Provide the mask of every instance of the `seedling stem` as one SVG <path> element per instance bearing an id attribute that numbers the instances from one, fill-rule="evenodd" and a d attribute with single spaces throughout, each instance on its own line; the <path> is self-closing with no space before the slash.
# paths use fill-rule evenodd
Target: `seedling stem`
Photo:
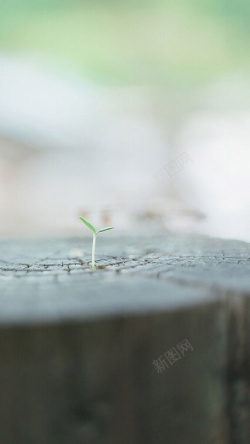
<path id="1" fill-rule="evenodd" d="M 93 234 L 93 238 L 92 251 L 92 269 L 95 270 L 96 270 L 95 261 L 95 252 L 96 238 L 96 234 Z"/>

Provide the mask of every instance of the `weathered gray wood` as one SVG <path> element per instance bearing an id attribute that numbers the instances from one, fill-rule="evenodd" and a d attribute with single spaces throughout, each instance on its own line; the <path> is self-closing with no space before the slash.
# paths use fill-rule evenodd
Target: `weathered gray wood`
<path id="1" fill-rule="evenodd" d="M 84 239 L 1 242 L 0 279 L 0 443 L 21 444 L 76 444 L 80 443 L 135 444 L 141 443 L 196 444 L 246 444 L 250 442 L 249 367 L 249 340 L 250 246 L 242 242 L 216 240 L 200 237 L 169 236 L 145 238 L 100 239 L 97 249 L 97 262 L 99 269 L 93 274 L 89 266 L 92 239 Z M 173 348 L 178 351 L 180 358 L 175 362 L 167 361 L 164 354 Z M 187 338 L 194 350 L 188 349 L 183 356 L 177 346 Z M 168 366 L 158 372 L 153 363 L 161 357 Z"/>

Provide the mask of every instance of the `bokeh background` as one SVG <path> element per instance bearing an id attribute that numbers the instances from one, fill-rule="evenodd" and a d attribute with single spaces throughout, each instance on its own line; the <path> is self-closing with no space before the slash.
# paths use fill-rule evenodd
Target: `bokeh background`
<path id="1" fill-rule="evenodd" d="M 82 215 L 98 226 L 114 224 L 116 229 L 109 235 L 176 230 L 198 232 L 214 236 L 250 240 L 250 37 L 250 3 L 245 0 L 130 0 L 70 0 L 0 0 L 0 237 L 77 235 L 87 233 L 77 218 Z"/>

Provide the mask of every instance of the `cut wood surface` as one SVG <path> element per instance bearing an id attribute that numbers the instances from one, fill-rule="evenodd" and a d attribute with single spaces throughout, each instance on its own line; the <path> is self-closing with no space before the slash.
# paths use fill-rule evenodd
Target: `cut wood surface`
<path id="1" fill-rule="evenodd" d="M 250 303 L 250 245 L 242 242 L 170 234 L 154 237 L 98 238 L 96 257 L 97 271 L 91 272 L 91 238 L 73 239 L 1 241 L 0 265 L 0 444 L 104 444 L 184 444 L 250 444 L 250 401 L 249 397 L 250 377 Z"/>

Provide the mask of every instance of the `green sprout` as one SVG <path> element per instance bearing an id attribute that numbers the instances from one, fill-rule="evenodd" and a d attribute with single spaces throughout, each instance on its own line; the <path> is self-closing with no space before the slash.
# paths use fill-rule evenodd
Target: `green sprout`
<path id="1" fill-rule="evenodd" d="M 96 238 L 98 233 L 113 229 L 115 227 L 108 227 L 101 229 L 97 231 L 94 227 L 94 226 L 90 224 L 87 220 L 81 217 L 78 218 L 93 232 L 93 236 L 92 253 L 92 269 L 94 270 L 96 269 L 95 262 L 95 252 Z"/>

